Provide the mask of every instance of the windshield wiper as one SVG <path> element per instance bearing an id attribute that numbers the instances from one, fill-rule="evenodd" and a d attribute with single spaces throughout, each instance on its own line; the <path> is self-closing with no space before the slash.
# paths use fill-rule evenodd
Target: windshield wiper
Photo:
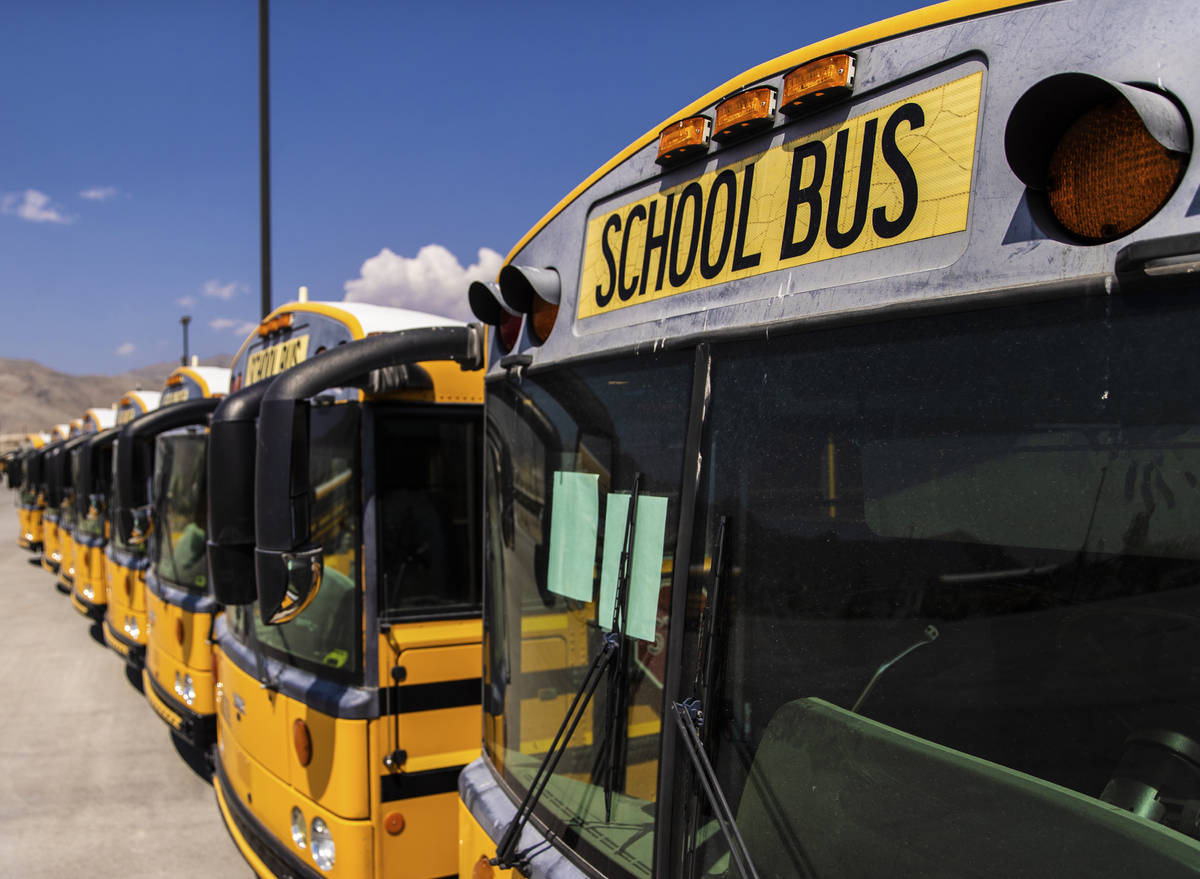
<path id="1" fill-rule="evenodd" d="M 530 851 L 516 852 L 516 845 L 546 785 L 551 777 L 590 701 L 606 667 L 618 652 L 619 636 L 616 631 L 605 634 L 601 649 L 594 657 L 555 736 L 511 822 L 497 846 L 497 854 L 489 863 L 502 869 L 518 868 L 525 873 Z"/>
<path id="2" fill-rule="evenodd" d="M 520 805 L 497 846 L 496 856 L 490 860 L 491 865 L 506 869 L 515 868 L 527 874 L 529 861 L 544 843 L 538 843 L 524 851 L 515 851 L 520 837 L 591 700 L 603 674 L 608 671 L 608 707 L 603 738 L 597 753 L 608 758 L 604 773 L 605 821 L 610 822 L 612 793 L 618 780 L 617 739 L 616 729 L 623 717 L 626 649 L 627 610 L 637 503 L 641 479 L 641 472 L 635 474 L 624 528 L 613 614 L 613 629 L 603 635 L 601 648 L 595 656 L 577 690 L 569 708 Z"/>
<path id="3" fill-rule="evenodd" d="M 727 841 L 731 858 L 743 879 L 759 879 L 744 840 L 700 739 L 698 729 L 704 723 L 697 700 L 672 703 L 673 714 L 694 769 L 707 796 L 714 815 Z"/>
<path id="4" fill-rule="evenodd" d="M 607 709 L 600 753 L 607 756 L 604 781 L 605 822 L 610 823 L 613 791 L 619 787 L 623 788 L 627 734 L 627 705 L 628 651 L 626 638 L 633 549 L 641 476 L 639 471 L 634 476 L 624 529 L 614 601 L 613 632 L 619 633 L 618 654 L 608 667 Z"/>

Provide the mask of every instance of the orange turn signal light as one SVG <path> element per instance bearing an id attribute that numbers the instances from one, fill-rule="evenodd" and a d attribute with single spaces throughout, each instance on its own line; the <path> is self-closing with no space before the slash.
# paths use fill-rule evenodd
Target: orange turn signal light
<path id="1" fill-rule="evenodd" d="M 791 71 L 784 77 L 780 109 L 789 115 L 804 112 L 828 102 L 848 97 L 853 91 L 855 68 L 855 57 L 846 52 L 807 63 Z"/>
<path id="2" fill-rule="evenodd" d="M 711 120 L 704 116 L 695 116 L 680 121 L 669 126 L 660 133 L 658 151 L 656 162 L 661 165 L 672 164 L 703 152 L 707 150 L 712 128 Z"/>
<path id="3" fill-rule="evenodd" d="M 183 384 L 183 377 L 179 375 L 173 375 L 168 378 L 166 383 L 168 387 L 176 387 Z M 127 397 L 123 402 L 129 401 Z"/>
<path id="4" fill-rule="evenodd" d="M 474 865 L 472 871 L 472 879 L 493 879 L 494 875 L 494 870 L 486 856 L 481 856 Z"/>
<path id="5" fill-rule="evenodd" d="M 182 645 L 184 642 L 185 631 L 183 623 L 181 619 L 176 619 L 174 628 L 176 640 L 178 644 Z"/>
<path id="6" fill-rule="evenodd" d="M 736 94 L 719 103 L 716 108 L 713 139 L 721 142 L 748 135 L 770 126 L 774 119 L 776 104 L 776 93 L 774 89 L 766 86 L 747 90 Z"/>
<path id="7" fill-rule="evenodd" d="M 298 761 L 302 767 L 307 767 L 312 760 L 312 742 L 310 733 L 306 723 L 303 719 L 296 719 L 293 724 L 293 743 Z"/>
<path id="8" fill-rule="evenodd" d="M 292 326 L 293 321 L 293 317 L 292 313 L 285 313 L 267 321 L 262 322 L 257 329 L 257 334 L 261 337 Z"/>
<path id="9" fill-rule="evenodd" d="M 387 832 L 392 835 L 397 835 L 404 831 L 406 823 L 402 814 L 398 812 L 390 812 L 385 816 L 384 825 Z"/>

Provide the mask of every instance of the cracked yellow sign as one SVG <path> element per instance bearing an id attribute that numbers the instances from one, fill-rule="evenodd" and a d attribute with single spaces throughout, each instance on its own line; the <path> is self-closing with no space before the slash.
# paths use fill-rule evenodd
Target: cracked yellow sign
<path id="1" fill-rule="evenodd" d="M 967 220 L 982 76 L 977 72 L 718 169 L 693 180 L 596 216 L 588 223 L 577 316 L 583 318 L 725 282 L 964 230 Z"/>

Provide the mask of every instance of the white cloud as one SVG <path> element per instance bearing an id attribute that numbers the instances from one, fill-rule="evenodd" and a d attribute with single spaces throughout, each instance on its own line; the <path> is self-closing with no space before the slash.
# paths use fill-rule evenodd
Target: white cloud
<path id="1" fill-rule="evenodd" d="M 228 301 L 241 293 L 248 292 L 248 286 L 242 282 L 236 281 L 223 284 L 218 280 L 213 279 L 205 282 L 203 289 L 203 295 Z"/>
<path id="2" fill-rule="evenodd" d="M 488 248 L 479 248 L 476 263 L 464 268 L 450 251 L 437 243 L 423 246 L 414 258 L 399 256 L 386 247 L 361 265 L 360 277 L 345 282 L 346 300 L 403 307 L 463 320 L 472 320 L 467 297 L 468 285 L 475 280 L 494 280 L 503 262 L 501 254 Z"/>
<path id="3" fill-rule="evenodd" d="M 257 323 L 242 321 L 237 319 L 220 317 L 214 319 L 209 322 L 209 326 L 214 330 L 232 330 L 232 334 L 239 337 L 245 337 L 257 327 Z"/>
<path id="4" fill-rule="evenodd" d="M 131 355 L 136 349 L 135 343 L 130 342 L 126 342 L 116 347 L 115 352 L 118 356 L 125 357 Z"/>
<path id="5" fill-rule="evenodd" d="M 94 187 L 80 191 L 79 196 L 84 199 L 96 201 L 104 201 L 114 197 L 118 194 L 118 188 L 111 186 L 105 186 L 103 187 Z"/>
<path id="6" fill-rule="evenodd" d="M 61 213 L 57 207 L 51 206 L 49 196 L 35 189 L 28 189 L 21 193 L 7 193 L 0 200 L 0 213 L 11 214 L 32 222 L 49 222 L 67 224 L 74 222 L 74 218 Z"/>
<path id="7" fill-rule="evenodd" d="M 182 307 L 186 308 L 194 306 L 196 303 L 195 297 L 189 295 L 180 298 L 176 300 L 177 304 Z"/>

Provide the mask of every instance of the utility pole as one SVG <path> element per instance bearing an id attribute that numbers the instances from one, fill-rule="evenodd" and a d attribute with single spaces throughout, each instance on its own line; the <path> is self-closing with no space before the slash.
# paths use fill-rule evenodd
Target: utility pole
<path id="1" fill-rule="evenodd" d="M 259 94 L 260 124 L 260 200 L 261 280 L 260 284 L 261 306 L 261 317 L 265 318 L 271 311 L 272 286 L 271 273 L 270 188 L 269 72 L 269 0 L 259 0 Z"/>
<path id="2" fill-rule="evenodd" d="M 182 326 L 183 348 L 183 352 L 181 360 L 181 366 L 187 366 L 189 357 L 188 348 L 188 326 L 191 320 L 190 316 L 185 315 L 179 318 Z"/>

